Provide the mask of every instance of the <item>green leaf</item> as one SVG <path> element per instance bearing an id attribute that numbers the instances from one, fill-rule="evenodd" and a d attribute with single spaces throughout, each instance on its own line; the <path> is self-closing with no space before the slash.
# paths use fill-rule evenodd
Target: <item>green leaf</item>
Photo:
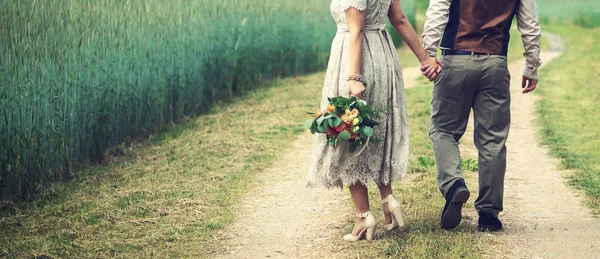
<path id="1" fill-rule="evenodd" d="M 364 134 L 368 137 L 372 136 L 373 134 L 373 128 L 372 128 L 368 126 L 367 126 L 365 127 L 364 127 L 362 131 L 363 131 Z"/>
<path id="2" fill-rule="evenodd" d="M 324 121 L 334 116 L 330 115 L 323 115 L 317 119 L 317 124 L 322 125 L 323 121 Z"/>
<path id="3" fill-rule="evenodd" d="M 327 128 L 322 125 L 318 125 L 317 127 L 317 131 L 321 133 L 325 133 L 327 132 Z"/>
<path id="4" fill-rule="evenodd" d="M 306 120 L 305 124 L 305 128 L 310 129 L 312 126 L 314 122 L 314 119 L 310 119 Z"/>
<path id="5" fill-rule="evenodd" d="M 316 123 L 317 122 L 313 122 L 313 124 L 312 124 L 310 129 L 312 134 L 314 134 L 318 131 L 318 127 Z"/>
<path id="6" fill-rule="evenodd" d="M 353 153 L 362 145 L 358 142 L 353 142 L 350 146 L 350 152 Z"/>
<path id="7" fill-rule="evenodd" d="M 334 126 L 334 122 L 335 122 L 333 118 L 331 118 L 327 120 L 327 125 L 328 123 L 329 127 L 337 127 L 335 126 Z"/>
<path id="8" fill-rule="evenodd" d="M 338 141 L 342 142 L 347 141 L 349 140 L 351 136 L 349 132 L 345 131 L 344 131 L 338 135 Z"/>
<path id="9" fill-rule="evenodd" d="M 335 147 L 336 143 L 335 140 L 330 140 L 332 141 L 328 141 L 330 142 L 328 143 L 330 147 Z"/>
<path id="10" fill-rule="evenodd" d="M 336 117 L 333 118 L 334 122 L 333 124 L 335 128 L 336 127 L 337 127 L 341 125 L 342 124 L 342 120 L 340 118 Z"/>

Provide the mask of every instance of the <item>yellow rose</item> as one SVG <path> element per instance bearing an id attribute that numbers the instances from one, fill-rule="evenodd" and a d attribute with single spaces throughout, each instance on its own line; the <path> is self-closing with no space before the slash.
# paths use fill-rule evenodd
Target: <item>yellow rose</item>
<path id="1" fill-rule="evenodd" d="M 360 119 L 358 118 L 354 118 L 352 122 L 353 125 L 358 125 L 360 121 Z"/>
<path id="2" fill-rule="evenodd" d="M 354 132 L 358 132 L 360 128 L 361 127 L 357 126 L 354 128 Z"/>
<path id="3" fill-rule="evenodd" d="M 351 123 L 353 119 L 354 118 L 352 118 L 346 114 L 342 116 L 342 120 L 346 123 Z"/>
<path id="4" fill-rule="evenodd" d="M 347 109 L 346 110 L 344 115 L 342 115 L 342 120 L 346 123 L 352 123 L 352 122 L 354 118 L 355 117 L 351 117 L 351 111 Z"/>
<path id="5" fill-rule="evenodd" d="M 354 109 L 350 112 L 350 116 L 353 118 L 356 118 L 358 115 L 359 112 L 356 108 Z"/>

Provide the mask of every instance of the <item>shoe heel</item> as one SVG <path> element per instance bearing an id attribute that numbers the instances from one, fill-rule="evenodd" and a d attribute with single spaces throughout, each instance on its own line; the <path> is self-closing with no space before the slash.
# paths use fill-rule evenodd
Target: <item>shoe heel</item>
<path id="1" fill-rule="evenodd" d="M 373 227 L 367 228 L 366 233 L 366 239 L 370 241 L 373 240 L 374 237 L 375 227 L 374 225 Z"/>
<path id="2" fill-rule="evenodd" d="M 403 218 L 402 211 L 401 207 L 397 207 L 392 210 L 392 215 L 396 221 L 399 227 L 400 227 L 404 226 L 404 222 Z"/>
<path id="3" fill-rule="evenodd" d="M 470 196 L 470 192 L 465 188 L 460 188 L 459 190 L 458 188 L 453 198 L 452 202 L 465 203 L 466 203 Z"/>

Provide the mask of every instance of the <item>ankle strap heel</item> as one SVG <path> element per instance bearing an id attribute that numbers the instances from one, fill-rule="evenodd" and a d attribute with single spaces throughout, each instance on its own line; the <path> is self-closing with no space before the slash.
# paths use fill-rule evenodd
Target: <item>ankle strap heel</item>
<path id="1" fill-rule="evenodd" d="M 395 197 L 391 194 L 386 197 L 386 198 L 382 200 L 382 202 L 385 206 L 386 202 L 389 210 L 391 214 L 392 223 L 383 226 L 386 231 L 388 231 L 404 226 L 404 222 L 403 215 L 400 202 L 397 199 L 396 201 Z"/>
<path id="2" fill-rule="evenodd" d="M 348 234 L 343 237 L 344 240 L 349 241 L 358 241 L 362 239 L 373 240 L 376 226 L 376 220 L 374 216 L 371 212 L 372 211 L 366 211 L 368 212 L 360 213 L 356 213 L 356 218 L 361 219 L 365 219 L 365 224 L 363 228 L 359 233 L 357 236 L 351 235 L 353 234 Z"/>

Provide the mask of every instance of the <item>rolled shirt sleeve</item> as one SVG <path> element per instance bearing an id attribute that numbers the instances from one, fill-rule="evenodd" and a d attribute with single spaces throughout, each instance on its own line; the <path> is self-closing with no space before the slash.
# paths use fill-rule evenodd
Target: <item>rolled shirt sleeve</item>
<path id="1" fill-rule="evenodd" d="M 438 47 L 449 18 L 450 6 L 453 0 L 431 0 L 428 8 L 426 14 L 426 19 L 422 36 L 424 49 L 425 49 L 429 56 L 436 56 Z"/>
<path id="2" fill-rule="evenodd" d="M 526 66 L 523 75 L 528 78 L 533 79 L 538 79 L 538 69 L 542 63 L 540 56 L 541 29 L 539 24 L 537 4 L 535 0 L 521 0 L 521 2 L 517 12 L 517 21 L 518 29 L 522 35 L 521 37 L 525 51 L 523 54 L 526 60 Z"/>

